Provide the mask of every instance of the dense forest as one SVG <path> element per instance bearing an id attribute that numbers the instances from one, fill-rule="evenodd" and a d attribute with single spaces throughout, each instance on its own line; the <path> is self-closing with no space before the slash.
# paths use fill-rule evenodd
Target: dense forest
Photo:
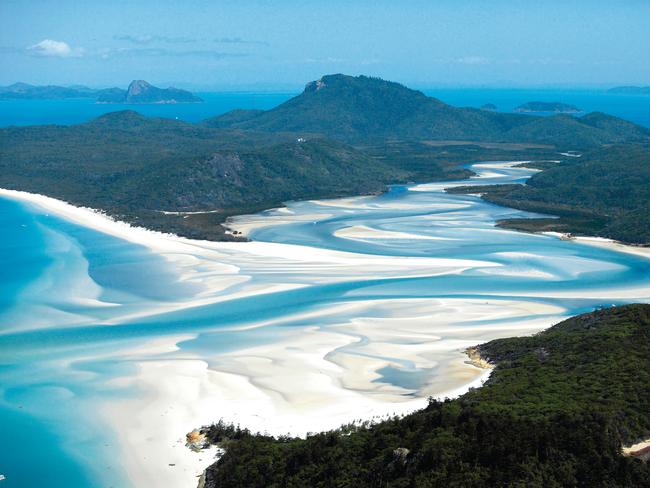
<path id="1" fill-rule="evenodd" d="M 441 401 L 431 400 L 427 408 L 401 418 L 394 418 L 372 425 L 350 425 L 335 431 L 311 435 L 305 439 L 257 435 L 222 422 L 203 429 L 211 441 L 223 447 L 226 453 L 205 472 L 205 488 L 298 487 L 590 487 L 650 487 L 650 464 L 621 454 L 621 446 L 650 437 L 650 371 L 647 366 L 650 355 L 650 305 L 630 305 L 601 310 L 571 318 L 535 336 L 497 340 L 478 346 L 481 357 L 497 366 L 483 387 L 474 389 L 457 399 Z"/>
<path id="2" fill-rule="evenodd" d="M 154 229 L 190 237 L 218 240 L 233 239 L 220 224 L 230 215 L 254 212 L 280 205 L 287 200 L 349 196 L 382 192 L 388 184 L 413 181 L 449 180 L 467 177 L 472 173 L 459 165 L 483 159 L 542 158 L 555 154 L 551 148 L 539 145 L 470 143 L 443 146 L 420 142 L 391 142 L 353 146 L 318 135 L 245 131 L 237 129 L 216 129 L 174 120 L 145 117 L 132 110 L 106 114 L 87 123 L 70 126 L 12 127 L 0 130 L 0 187 L 45 194 L 78 205 L 100 209 L 119 219 Z M 203 212 L 210 213 L 170 214 L 165 212 Z"/>
<path id="3" fill-rule="evenodd" d="M 436 140 L 544 143 L 574 149 L 581 149 L 602 144 L 646 140 L 650 135 L 649 130 L 615 117 L 601 113 L 591 113 L 579 119 L 565 114 L 547 117 L 502 113 L 471 108 L 455 107 L 394 82 L 363 76 L 354 77 L 339 74 L 326 76 L 308 84 L 303 93 L 269 111 L 236 111 L 205 121 L 205 125 L 263 131 L 301 131 L 321 133 L 329 137 L 352 143 L 386 140 Z"/>

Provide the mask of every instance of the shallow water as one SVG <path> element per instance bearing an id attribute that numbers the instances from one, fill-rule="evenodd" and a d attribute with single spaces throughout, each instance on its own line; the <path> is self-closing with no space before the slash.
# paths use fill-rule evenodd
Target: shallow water
<path id="1" fill-rule="evenodd" d="M 476 196 L 447 194 L 442 189 L 462 182 L 393 187 L 381 196 L 289 203 L 286 208 L 235 218 L 232 223 L 264 246 L 205 244 L 210 253 L 197 260 L 184 251 L 159 255 L 144 247 L 65 221 L 34 206 L 0 198 L 0 273 L 0 350 L 1 400 L 0 473 L 7 475 L 4 486 L 40 487 L 46 472 L 50 486 L 129 486 L 126 469 L 120 460 L 132 454 L 128 445 L 118 439 L 119 426 L 99 414 L 106 407 L 153 394 L 124 379 L 134 378 L 143 365 L 166 361 L 202 360 L 217 372 L 233 373 L 244 364 L 260 399 L 280 396 L 289 408 L 300 403 L 303 388 L 317 404 L 327 402 L 333 390 L 353 394 L 353 404 L 368 401 L 391 404 L 451 393 L 476 379 L 479 373 L 463 363 L 462 348 L 493 338 L 531 333 L 570 315 L 613 304 L 650 300 L 650 259 L 549 236 L 518 233 L 494 227 L 495 219 L 533 215 L 485 203 Z M 534 171 L 497 163 L 473 165 L 483 185 L 525 181 Z M 218 289 L 210 279 L 231 274 L 247 278 Z M 158 339 L 177 343 L 177 349 L 144 348 Z M 274 381 L 284 371 L 295 371 L 298 383 Z M 217 420 L 229 408 L 220 397 L 212 419 Z M 323 360 L 316 365 L 305 355 L 317 346 Z M 179 409 L 188 398 L 172 393 L 167 398 Z M 274 344 L 283 344 L 275 357 L 261 354 Z M 168 469 L 168 460 L 161 459 L 152 468 Z M 322 386 L 305 378 L 327 378 Z M 302 405 L 298 411 L 310 416 L 311 407 Z M 294 288 L 273 292 L 275 284 Z M 292 245 L 290 253 L 276 243 Z M 364 380 L 359 372 L 375 372 Z M 267 407 L 260 402 L 260 419 Z M 269 366 L 257 367 L 261 357 Z"/>

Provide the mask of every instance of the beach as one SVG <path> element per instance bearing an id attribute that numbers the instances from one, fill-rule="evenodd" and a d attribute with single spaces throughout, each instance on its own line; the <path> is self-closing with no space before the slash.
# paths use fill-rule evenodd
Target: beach
<path id="1" fill-rule="evenodd" d="M 154 359 L 178 350 L 177 343 L 196 336 L 184 336 L 155 339 L 132 350 L 119 351 L 119 358 L 137 365 L 137 375 L 115 379 L 112 385 L 140 390 L 138 398 L 107 403 L 99 413 L 118 435 L 127 473 L 135 486 L 147 486 L 155 481 L 163 470 L 171 486 L 195 486 L 195 477 L 213 460 L 214 452 L 195 453 L 185 447 L 184 435 L 193 428 L 222 419 L 244 425 L 252 430 L 280 434 L 304 435 L 308 432 L 331 429 L 355 420 L 377 419 L 408 412 L 426 405 L 425 397 L 404 398 L 404 390 L 372 382 L 379 377 L 375 371 L 394 363 L 386 357 L 395 356 L 412 362 L 417 367 L 432 367 L 438 363 L 421 354 L 440 340 L 440 336 L 415 331 L 427 328 L 426 304 L 419 303 L 419 316 L 412 318 L 413 327 L 403 336 L 411 340 L 418 333 L 420 344 L 416 346 L 391 345 L 391 335 L 399 341 L 402 335 L 389 332 L 396 327 L 395 320 L 368 322 L 357 320 L 335 325 L 341 331 L 325 332 L 315 326 L 303 328 L 297 337 L 220 356 L 220 370 L 211 369 L 204 360 L 183 354 L 175 359 Z M 285 274 L 300 280 L 307 276 L 320 283 L 345 281 L 353 268 L 355 278 L 422 276 L 458 272 L 473 266 L 491 266 L 486 261 L 366 256 L 299 246 L 264 243 L 219 243 L 190 240 L 130 226 L 87 208 L 79 208 L 48 197 L 22 192 L 0 190 L 0 195 L 38 207 L 38 211 L 53 214 L 75 223 L 146 247 L 159 254 L 180 270 L 182 280 L 201 281 L 211 292 L 201 294 L 191 301 L 162 304 L 151 310 L 112 318 L 113 324 L 150 314 L 161 314 L 255 294 L 277 292 L 307 285 L 300 283 L 278 283 L 272 286 L 255 286 L 229 294 L 223 291 L 249 280 L 235 266 L 225 263 L 231 253 L 245 254 L 244 260 L 257 267 L 279 266 L 278 260 L 282 260 Z M 465 363 L 462 354 L 455 350 L 453 363 L 448 366 L 451 375 L 440 385 L 431 385 L 430 390 L 442 397 L 456 395 L 485 380 L 487 373 Z M 363 351 L 367 358 L 341 351 L 360 338 L 377 334 L 379 330 L 387 331 L 383 341 Z M 339 307 L 342 315 L 356 316 L 378 304 L 359 302 Z M 319 313 L 315 312 L 302 317 L 317 322 Z M 195 270 L 198 264 L 207 269 L 198 276 Z M 389 310 L 395 306 L 387 301 L 379 305 Z M 472 343 L 466 340 L 458 343 L 459 350 Z M 257 323 L 247 327 L 263 327 L 269 323 Z M 332 315 L 332 308 L 320 313 Z"/>
<path id="2" fill-rule="evenodd" d="M 486 381 L 491 370 L 475 366 L 464 351 L 491 339 L 536 333 L 578 311 L 611 301 L 650 301 L 650 284 L 644 274 L 649 256 L 646 250 L 601 240 L 585 239 L 569 242 L 551 236 L 531 236 L 493 227 L 496 214 L 516 211 L 488 206 L 472 196 L 443 194 L 441 184 L 419 185 L 395 201 L 386 196 L 300 202 L 254 216 L 236 217 L 229 224 L 254 239 L 250 242 L 200 242 L 129 226 L 94 211 L 35 194 L 0 189 L 0 196 L 27 205 L 34 213 L 47 214 L 143 247 L 163 258 L 180 282 L 194 286 L 196 291 L 181 297 L 170 296 L 137 307 L 114 304 L 100 326 L 115 328 L 115 345 L 100 351 L 76 352 L 73 360 L 128 365 L 128 370 L 101 374 L 102 387 L 116 393 L 98 403 L 95 415 L 115 432 L 123 471 L 134 486 L 151 486 L 164 477 L 166 487 L 194 487 L 202 470 L 214 461 L 215 450 L 195 453 L 185 447 L 185 435 L 192 430 L 222 419 L 256 431 L 277 435 L 305 435 L 355 421 L 375 420 L 424 408 L 428 398 L 454 397 Z M 519 178 L 529 170 L 510 168 L 511 164 L 482 165 L 488 179 Z M 89 308 L 108 308 L 99 289 L 90 294 Z M 272 241 L 284 235 L 307 237 L 290 242 Z M 138 337 L 128 335 L 132 322 L 137 324 Z M 308 239 L 322 239 L 331 235 L 323 246 Z M 469 221 L 476 227 L 463 233 Z"/>

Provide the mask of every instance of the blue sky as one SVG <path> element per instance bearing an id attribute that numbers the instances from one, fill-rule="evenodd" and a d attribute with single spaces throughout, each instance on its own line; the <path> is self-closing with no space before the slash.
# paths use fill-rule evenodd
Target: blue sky
<path id="1" fill-rule="evenodd" d="M 412 1 L 262 1 L 140 1 L 0 0 L 0 85 L 18 81 L 99 86 L 125 85 L 132 79 L 141 78 L 160 85 L 172 84 L 194 88 L 232 89 L 297 87 L 326 73 L 370 74 L 418 86 L 559 86 L 575 86 L 650 83 L 650 0 L 604 1 L 595 0 L 531 1 L 500 0 Z"/>

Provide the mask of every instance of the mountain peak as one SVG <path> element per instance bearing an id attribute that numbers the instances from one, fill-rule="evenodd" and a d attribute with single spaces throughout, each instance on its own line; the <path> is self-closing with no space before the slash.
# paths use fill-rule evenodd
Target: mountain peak
<path id="1" fill-rule="evenodd" d="M 409 120 L 424 117 L 427 113 L 446 109 L 446 105 L 438 100 L 428 97 L 419 91 L 410 89 L 401 84 L 375 77 L 338 74 L 329 74 L 307 84 L 301 94 L 269 111 L 249 117 L 237 117 L 223 118 L 209 123 L 236 127 L 267 131 L 287 131 L 319 133 L 346 141 L 356 140 L 371 137 L 392 137 L 402 129 L 404 123 L 410 124 Z"/>
<path id="2" fill-rule="evenodd" d="M 34 88 L 34 85 L 29 84 L 22 82 L 17 82 L 13 84 L 6 87 L 7 89 L 12 90 L 18 90 L 29 89 Z"/>
<path id="3" fill-rule="evenodd" d="M 324 83 L 323 78 L 320 79 L 315 81 L 313 81 L 309 82 L 305 87 L 304 91 L 307 92 L 315 92 L 320 90 L 326 87 L 327 86 L 325 82 Z"/>
<path id="4" fill-rule="evenodd" d="M 127 90 L 127 96 L 135 96 L 140 94 L 152 88 L 151 84 L 144 80 L 133 80 L 130 84 Z"/>
<path id="5" fill-rule="evenodd" d="M 127 90 L 115 89 L 103 90 L 97 101 L 103 103 L 125 103 L 129 104 L 156 103 L 186 103 L 201 102 L 202 99 L 188 91 L 171 87 L 166 89 L 159 88 L 151 84 L 144 80 L 133 80 L 129 85 Z"/>
<path id="6" fill-rule="evenodd" d="M 372 77 L 363 75 L 355 76 L 340 74 L 323 75 L 320 79 L 308 83 L 305 87 L 304 93 L 318 92 L 324 89 L 348 89 L 356 91 L 371 90 L 392 90 L 407 91 L 412 94 L 423 95 L 420 91 L 410 89 L 399 83 L 388 81 L 378 77 Z"/>
<path id="7" fill-rule="evenodd" d="M 272 132 L 293 132 L 319 134 L 346 142 L 390 140 L 421 140 L 525 142 L 553 144 L 575 148 L 591 147 L 606 143 L 647 140 L 646 129 L 614 117 L 610 119 L 599 116 L 586 116 L 582 119 L 566 114 L 558 114 L 551 117 L 501 113 L 494 111 L 495 106 L 488 106 L 483 109 L 453 107 L 420 91 L 411 89 L 401 84 L 376 77 L 330 74 L 308 83 L 301 94 L 268 111 L 231 113 L 208 121 L 205 125 Z"/>

